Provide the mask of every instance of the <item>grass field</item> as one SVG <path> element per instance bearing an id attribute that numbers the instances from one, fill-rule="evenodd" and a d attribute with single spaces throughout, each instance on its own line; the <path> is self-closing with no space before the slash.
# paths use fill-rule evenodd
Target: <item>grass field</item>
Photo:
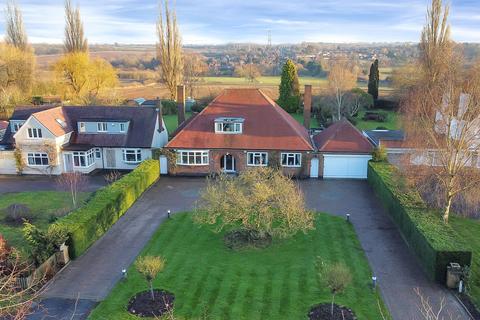
<path id="1" fill-rule="evenodd" d="M 33 219 L 32 223 L 41 228 L 45 228 L 53 221 L 54 217 L 63 215 L 72 210 L 72 205 L 70 196 L 68 192 L 45 191 L 39 192 L 8 193 L 0 196 L 0 233 L 7 241 L 10 245 L 21 250 L 27 247 L 22 235 L 22 225 L 16 226 L 9 225 L 4 222 L 5 216 L 5 208 L 12 204 L 24 204 L 30 208 Z M 80 202 L 85 200 L 89 197 L 89 193 L 82 193 L 79 198 Z"/>
<path id="2" fill-rule="evenodd" d="M 169 135 L 178 127 L 178 117 L 175 113 L 174 115 L 164 115 L 163 118 L 164 121 Z M 190 116 L 191 118 L 192 113 L 188 112 L 187 111 L 185 117 L 187 120 Z"/>
<path id="3" fill-rule="evenodd" d="M 476 220 L 456 217 L 451 217 L 450 223 L 457 233 L 464 238 L 466 243 L 470 245 L 473 251 L 473 263 L 471 272 L 470 289 L 470 295 L 473 299 L 475 304 L 480 308 L 480 221 Z"/>
<path id="4" fill-rule="evenodd" d="M 387 121 L 383 122 L 371 121 L 367 121 L 361 120 L 367 111 L 361 110 L 358 115 L 356 127 L 361 130 L 372 130 L 378 127 L 384 127 L 391 130 L 396 130 L 401 128 L 401 123 L 399 114 L 393 111 L 377 110 L 368 110 L 371 111 L 385 112 L 387 115 Z"/>
<path id="5" fill-rule="evenodd" d="M 175 316 L 179 319 L 306 319 L 310 307 L 316 304 L 331 301 L 331 296 L 326 288 L 318 288 L 314 263 L 318 255 L 328 262 L 342 261 L 352 270 L 353 282 L 346 292 L 336 297 L 337 303 L 350 306 L 361 320 L 374 319 L 381 319 L 379 308 L 379 295 L 373 292 L 369 286 L 371 274 L 369 266 L 352 226 L 340 218 L 322 214 L 318 215 L 316 229 L 306 235 L 300 234 L 288 240 L 276 240 L 268 249 L 258 250 L 231 251 L 223 245 L 223 234 L 216 234 L 205 228 L 194 225 L 189 214 L 179 214 L 168 220 L 159 228 L 143 251 L 142 255 L 162 255 L 166 260 L 166 268 L 154 282 L 154 287 L 168 290 L 175 294 Z M 126 311 L 127 302 L 135 293 L 147 290 L 147 284 L 131 266 L 128 272 L 128 279 L 118 283 L 106 300 L 100 303 L 88 319 L 139 319 Z"/>

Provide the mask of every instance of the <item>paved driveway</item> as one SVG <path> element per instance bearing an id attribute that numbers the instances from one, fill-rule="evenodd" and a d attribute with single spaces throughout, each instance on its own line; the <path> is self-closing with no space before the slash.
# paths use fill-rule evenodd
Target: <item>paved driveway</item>
<path id="1" fill-rule="evenodd" d="M 167 216 L 166 212 L 170 209 L 172 213 L 189 210 L 194 202 L 198 197 L 198 192 L 204 183 L 204 179 L 163 177 L 151 189 L 144 193 L 140 199 L 128 210 L 111 229 L 83 255 L 69 264 L 65 270 L 59 274 L 42 295 L 43 300 L 41 309 L 28 318 L 33 319 L 44 319 L 46 315 L 55 319 L 70 319 L 74 310 L 75 315 L 74 319 L 84 319 L 97 302 L 105 298 L 119 279 L 121 279 L 121 270 L 128 267 L 146 244 L 160 224 Z"/>
<path id="2" fill-rule="evenodd" d="M 39 191 L 61 190 L 61 187 L 57 183 L 55 177 L 26 175 L 22 176 L 10 175 L 0 175 L 0 194 L 5 193 L 16 192 Z M 102 187 L 106 184 L 103 175 L 92 175 L 87 177 L 88 181 L 84 191 L 92 192 Z"/>
<path id="3" fill-rule="evenodd" d="M 313 209 L 341 216 L 350 213 L 352 222 L 374 273 L 377 277 L 383 298 L 394 319 L 398 320 L 425 319 L 419 316 L 418 299 L 413 290 L 418 287 L 424 295 L 437 305 L 443 297 L 447 304 L 443 317 L 450 320 L 449 313 L 455 315 L 453 319 L 469 319 L 453 296 L 440 286 L 428 280 L 415 257 L 408 249 L 395 226 L 388 216 L 366 181 L 338 180 L 306 180 L 299 183 L 304 191 L 308 206 Z"/>

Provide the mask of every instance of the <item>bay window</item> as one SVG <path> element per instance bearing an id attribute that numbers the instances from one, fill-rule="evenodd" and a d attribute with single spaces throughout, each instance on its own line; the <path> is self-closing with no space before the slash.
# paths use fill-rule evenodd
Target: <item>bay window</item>
<path id="1" fill-rule="evenodd" d="M 248 152 L 247 155 L 247 165 L 250 166 L 267 166 L 268 164 L 268 153 L 264 152 Z"/>
<path id="2" fill-rule="evenodd" d="M 208 165 L 209 161 L 209 152 L 207 151 L 203 151 L 183 150 L 181 151 L 177 151 L 177 164 L 180 165 Z"/>
<path id="3" fill-rule="evenodd" d="M 301 153 L 282 153 L 281 156 L 281 165 L 285 167 L 300 167 L 301 165 Z"/>
<path id="4" fill-rule="evenodd" d="M 73 161 L 74 167 L 89 167 L 93 165 L 95 161 L 94 156 L 94 150 L 92 149 L 85 152 L 82 152 L 78 151 L 73 152 Z"/>
<path id="5" fill-rule="evenodd" d="M 142 161 L 142 158 L 141 149 L 123 149 L 123 161 L 126 163 L 138 163 Z"/>

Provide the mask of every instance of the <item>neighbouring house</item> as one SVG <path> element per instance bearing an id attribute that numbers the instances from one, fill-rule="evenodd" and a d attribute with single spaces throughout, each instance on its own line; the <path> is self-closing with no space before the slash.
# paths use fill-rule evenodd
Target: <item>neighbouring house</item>
<path id="1" fill-rule="evenodd" d="M 304 127 L 259 89 L 226 89 L 201 112 L 182 125 L 165 148 L 175 153 L 175 164 L 170 166 L 170 173 L 178 175 L 205 175 L 222 172 L 237 173 L 252 167 L 270 166 L 279 167 L 287 174 L 298 177 L 351 178 L 366 179 L 367 166 L 373 150 L 372 144 L 354 127 L 347 120 L 337 123 L 313 137 L 308 132 L 311 104 L 311 90 L 306 88 L 304 112 Z"/>
<path id="2" fill-rule="evenodd" d="M 382 147 L 386 151 L 388 160 L 393 164 L 398 165 L 402 162 L 404 156 L 410 149 L 406 145 L 406 139 L 405 132 L 401 130 L 381 130 L 369 130 L 363 131 L 363 134 L 372 142 L 374 146 L 378 148 Z"/>
<path id="3" fill-rule="evenodd" d="M 323 131 L 313 137 L 317 151 L 322 159 L 321 164 L 322 178 L 328 178 L 367 179 L 368 161 L 372 159 L 373 146 L 369 140 L 355 127 L 349 121 L 345 119 L 333 124 Z"/>
<path id="4" fill-rule="evenodd" d="M 0 121 L 0 141 L 2 140 L 4 135 L 5 135 L 6 130 L 9 124 L 9 122 L 7 121 Z"/>
<path id="5" fill-rule="evenodd" d="M 82 106 L 43 106 L 39 107 L 17 108 L 10 119 L 10 123 L 0 144 L 5 150 L 0 151 L 0 174 L 17 173 L 19 164 L 19 157 L 23 163 L 21 172 L 27 174 L 58 174 L 75 171 L 85 173 L 89 173 L 97 169 L 105 169 L 128 170 L 134 169 L 141 161 L 152 157 L 152 148 L 162 148 L 168 141 L 168 134 L 162 116 L 161 110 L 153 108 L 132 107 Z"/>

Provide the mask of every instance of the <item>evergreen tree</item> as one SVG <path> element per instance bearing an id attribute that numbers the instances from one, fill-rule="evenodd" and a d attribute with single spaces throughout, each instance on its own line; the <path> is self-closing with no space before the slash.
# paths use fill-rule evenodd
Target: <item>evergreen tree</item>
<path id="1" fill-rule="evenodd" d="M 373 96 L 374 100 L 377 100 L 379 95 L 379 69 L 378 65 L 379 65 L 378 59 L 376 59 L 372 64 L 370 70 L 368 85 L 368 93 Z"/>
<path id="2" fill-rule="evenodd" d="M 288 59 L 284 65 L 282 69 L 281 82 L 279 88 L 279 98 L 277 102 L 283 109 L 290 113 L 296 112 L 300 106 L 300 97 L 299 82 L 298 78 L 297 69 L 295 65 L 292 60 Z"/>

